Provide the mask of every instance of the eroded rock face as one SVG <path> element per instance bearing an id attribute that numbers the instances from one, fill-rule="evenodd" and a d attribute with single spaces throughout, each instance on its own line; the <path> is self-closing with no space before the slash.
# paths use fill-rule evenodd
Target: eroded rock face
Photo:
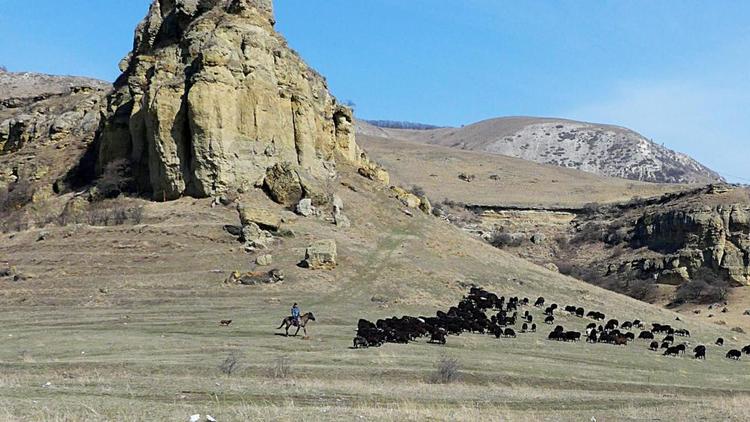
<path id="1" fill-rule="evenodd" d="M 689 210 L 675 210 L 643 216 L 636 223 L 632 242 L 635 247 L 647 247 L 652 250 L 666 255 L 664 260 L 644 266 L 639 264 L 641 270 L 663 271 L 664 276 L 671 276 L 677 269 L 681 279 L 695 274 L 700 270 L 705 268 L 714 271 L 738 285 L 750 285 L 750 207 L 744 204 L 737 204 L 715 207 L 705 207 Z"/>
<path id="2" fill-rule="evenodd" d="M 277 165 L 291 166 L 303 180 L 328 178 L 335 174 L 335 161 L 342 161 L 369 168 L 369 164 L 355 142 L 352 110 L 337 103 L 328 91 L 324 78 L 307 66 L 274 29 L 272 0 L 155 0 L 146 17 L 137 28 L 133 51 L 121 64 L 123 72 L 108 100 L 99 134 L 98 168 L 114 160 L 125 158 L 131 161 L 140 189 L 152 192 L 154 199 L 173 199 L 185 195 L 204 197 L 230 189 L 263 185 L 269 169 Z M 299 192 L 290 192 L 283 202 L 297 203 Z"/>

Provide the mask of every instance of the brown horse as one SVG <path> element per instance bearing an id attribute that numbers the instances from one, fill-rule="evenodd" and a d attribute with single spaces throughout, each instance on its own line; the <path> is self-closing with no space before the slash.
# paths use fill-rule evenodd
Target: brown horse
<path id="1" fill-rule="evenodd" d="M 303 330 L 305 337 L 307 336 L 306 328 L 306 324 L 310 321 L 314 321 L 316 320 L 312 312 L 309 312 L 299 317 L 299 322 L 294 336 L 296 337 L 301 327 Z M 286 333 L 284 334 L 289 337 L 289 329 L 296 324 L 294 324 L 294 319 L 290 316 L 284 319 L 281 324 L 277 329 L 285 328 Z"/>

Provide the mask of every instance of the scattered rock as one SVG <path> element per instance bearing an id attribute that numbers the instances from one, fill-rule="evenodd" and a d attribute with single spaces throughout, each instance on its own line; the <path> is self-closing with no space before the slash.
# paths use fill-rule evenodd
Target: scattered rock
<path id="1" fill-rule="evenodd" d="M 350 219 L 346 216 L 342 214 L 341 214 L 334 216 L 334 222 L 336 226 L 344 229 L 349 228 L 351 227 L 351 223 Z"/>
<path id="2" fill-rule="evenodd" d="M 426 196 L 421 196 L 419 197 L 420 201 L 419 209 L 423 212 L 428 215 L 432 214 L 433 208 L 430 201 L 429 200 Z"/>
<path id="3" fill-rule="evenodd" d="M 217 422 L 215 418 L 214 417 L 210 415 L 206 415 L 206 421 L 209 422 Z"/>
<path id="4" fill-rule="evenodd" d="M 376 165 L 372 164 L 365 167 L 359 168 L 358 173 L 362 176 L 374 181 L 377 181 L 387 186 L 390 182 L 390 177 L 387 171 Z"/>
<path id="5" fill-rule="evenodd" d="M 419 208 L 421 204 L 421 200 L 415 195 L 397 186 L 393 186 L 391 189 L 397 199 L 404 205 L 409 208 L 415 209 Z"/>
<path id="6" fill-rule="evenodd" d="M 741 334 L 745 334 L 745 332 L 743 328 L 739 327 L 734 327 L 730 330 L 733 332 L 739 333 Z"/>
<path id="7" fill-rule="evenodd" d="M 312 199 L 308 198 L 303 198 L 305 199 L 300 200 L 296 208 L 296 212 L 301 215 L 306 217 L 310 217 L 315 213 L 315 209 L 313 205 Z"/>
<path id="8" fill-rule="evenodd" d="M 44 241 L 48 239 L 50 235 L 51 234 L 47 231 L 41 231 L 37 237 L 37 241 Z"/>
<path id="9" fill-rule="evenodd" d="M 344 204 L 342 199 L 337 195 L 333 195 L 332 203 L 334 216 L 338 214 L 343 213 L 344 208 Z"/>
<path id="10" fill-rule="evenodd" d="M 312 244 L 306 251 L 305 259 L 302 264 L 303 267 L 314 269 L 327 269 L 331 270 L 337 266 L 337 248 L 334 240 L 321 240 Z"/>
<path id="11" fill-rule="evenodd" d="M 701 310 L 700 309 L 696 309 L 692 312 L 695 314 L 700 314 L 701 312 Z"/>
<path id="12" fill-rule="evenodd" d="M 223 227 L 225 231 L 231 235 L 239 238 L 242 237 L 242 228 L 241 226 L 231 225 L 226 225 Z"/>
<path id="13" fill-rule="evenodd" d="M 277 214 L 265 209 L 239 204 L 237 209 L 240 217 L 240 221 L 243 227 L 252 223 L 256 224 L 261 228 L 267 230 L 276 231 L 280 228 L 281 222 L 281 217 Z"/>
<path id="14" fill-rule="evenodd" d="M 273 264 L 273 259 L 272 255 L 268 254 L 265 254 L 258 256 L 255 261 L 257 265 L 262 266 L 269 266 Z"/>
<path id="15" fill-rule="evenodd" d="M 546 239 L 545 235 L 540 233 L 536 233 L 531 237 L 531 241 L 533 244 L 540 245 L 544 243 Z"/>
<path id="16" fill-rule="evenodd" d="M 413 213 L 407 209 L 401 209 L 402 212 L 407 215 L 411 217 L 413 217 Z"/>
<path id="17" fill-rule="evenodd" d="M 553 263 L 548 263 L 544 265 L 544 267 L 553 272 L 559 273 L 560 271 L 558 267 L 558 266 Z"/>
<path id="18" fill-rule="evenodd" d="M 201 418 L 201 415 L 199 414 L 194 414 L 189 417 L 189 422 L 199 422 Z"/>
<path id="19" fill-rule="evenodd" d="M 304 192 L 299 174 L 291 163 L 286 162 L 279 163 L 267 169 L 265 181 L 265 186 L 271 198 L 280 204 L 290 206 L 299 202 L 303 198 Z"/>
<path id="20" fill-rule="evenodd" d="M 267 272 L 253 272 L 241 273 L 237 271 L 233 272 L 224 282 L 224 284 L 241 285 L 247 285 L 254 286 L 252 285 L 273 284 L 278 283 L 284 280 L 284 275 L 282 271 L 278 269 L 274 269 Z"/>
<path id="21" fill-rule="evenodd" d="M 750 316 L 750 309 L 746 310 L 745 310 L 743 314 L 745 316 Z"/>

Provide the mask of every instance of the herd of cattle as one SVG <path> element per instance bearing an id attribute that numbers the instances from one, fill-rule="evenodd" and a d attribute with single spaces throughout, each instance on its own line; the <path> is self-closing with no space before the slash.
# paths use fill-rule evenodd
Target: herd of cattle
<path id="1" fill-rule="evenodd" d="M 429 343 L 446 344 L 447 336 L 468 333 L 488 334 L 500 338 L 516 338 L 518 334 L 536 333 L 537 326 L 531 313 L 527 308 L 544 309 L 544 324 L 555 325 L 558 309 L 558 304 L 546 305 L 546 300 L 541 296 L 531 305 L 528 298 L 511 297 L 507 299 L 480 288 L 473 287 L 457 306 L 452 307 L 446 312 L 438 311 L 435 317 L 396 317 L 378 320 L 374 323 L 363 319 L 359 319 L 356 336 L 353 341 L 353 348 L 379 347 L 386 343 L 397 343 L 406 344 L 421 338 L 427 338 Z M 605 321 L 606 315 L 597 311 L 585 312 L 584 307 L 566 306 L 563 312 L 581 319 L 585 317 L 594 321 L 587 325 L 584 332 L 572 331 L 558 325 L 548 334 L 548 341 L 577 342 L 583 339 L 588 343 L 602 343 L 620 346 L 626 346 L 637 339 L 650 342 L 649 349 L 653 351 L 664 350 L 663 356 L 676 356 L 686 353 L 688 341 L 676 342 L 677 337 L 684 339 L 691 337 L 687 329 L 677 329 L 665 324 L 653 323 L 649 330 L 641 320 L 619 322 L 616 318 Z M 750 344 L 739 350 L 732 349 L 726 353 L 726 358 L 739 360 L 743 353 L 750 355 Z M 693 350 L 695 359 L 706 359 L 706 349 L 705 345 L 698 345 Z M 715 344 L 720 347 L 724 345 L 724 339 L 718 338 Z M 637 337 L 632 330 L 641 330 Z M 656 336 L 664 336 L 659 342 Z"/>

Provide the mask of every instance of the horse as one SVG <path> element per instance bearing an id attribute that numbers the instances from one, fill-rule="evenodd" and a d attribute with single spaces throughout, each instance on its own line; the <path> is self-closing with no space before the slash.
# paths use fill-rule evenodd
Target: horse
<path id="1" fill-rule="evenodd" d="M 297 335 L 301 328 L 303 331 L 306 338 L 307 335 L 306 328 L 306 324 L 310 321 L 314 321 L 316 320 L 312 312 L 309 312 L 299 317 L 299 322 L 294 336 L 298 336 Z M 288 337 L 290 328 L 295 325 L 293 317 L 289 316 L 282 320 L 281 325 L 277 329 L 285 328 L 286 333 L 284 334 Z"/>

